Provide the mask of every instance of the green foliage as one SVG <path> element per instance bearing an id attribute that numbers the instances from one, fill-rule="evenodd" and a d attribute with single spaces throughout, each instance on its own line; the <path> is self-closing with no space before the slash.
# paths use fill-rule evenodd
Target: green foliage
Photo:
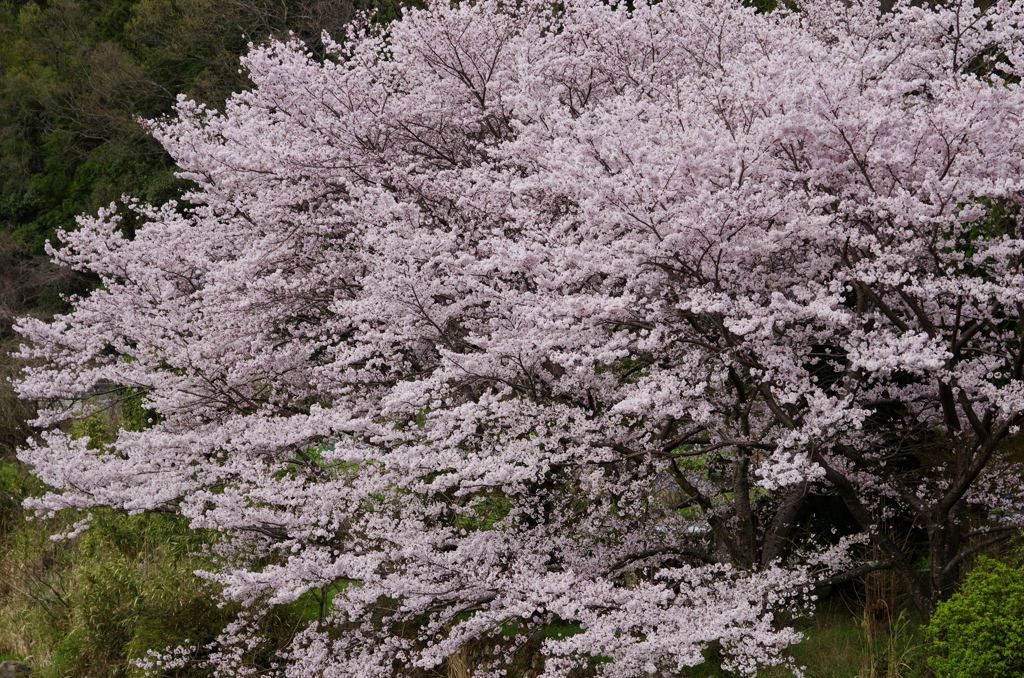
<path id="1" fill-rule="evenodd" d="M 124 29 L 134 3 L 127 0 L 84 2 L 61 0 L 40 5 L 33 3 L 4 4 L 0 18 L 0 229 L 9 231 L 37 255 L 56 229 L 73 227 L 76 214 L 93 212 L 129 191 L 144 196 L 165 194 L 173 166 L 159 147 L 132 118 L 135 114 L 150 117 L 169 109 L 170 93 L 161 90 L 131 51 L 131 39 Z"/>
<path id="2" fill-rule="evenodd" d="M 106 421 L 103 411 L 97 411 L 86 417 L 73 422 L 70 428 L 70 435 L 74 439 L 88 438 L 87 449 L 99 450 L 114 441 L 114 433 Z"/>
<path id="3" fill-rule="evenodd" d="M 193 573 L 211 565 L 203 549 L 212 543 L 213 534 L 190 529 L 186 520 L 177 516 L 157 514 L 131 516 L 109 510 L 95 510 L 91 528 L 75 539 L 52 541 L 51 536 L 66 531 L 79 514 L 27 521 L 19 504 L 24 497 L 39 494 L 46 489 L 17 462 L 0 462 L 0 639 L 0 658 L 30 660 L 37 678 L 120 678 L 143 673 L 129 662 L 146 656 L 149 650 L 159 651 L 181 645 L 204 647 L 241 611 L 238 604 L 219 605 L 216 588 Z M 249 652 L 248 660 L 255 667 L 267 667 L 274 659 L 274 652 L 290 638 L 299 620 L 315 618 L 322 608 L 313 595 L 290 606 L 283 606 L 258 622 L 267 642 Z M 176 678 L 198 678 L 209 674 L 201 665 L 172 672 Z M 326 605 L 340 585 L 322 591 Z"/>
<path id="4" fill-rule="evenodd" d="M 380 7 L 379 20 L 395 19 L 399 10 L 392 0 L 284 0 L 276 3 L 259 0 L 51 0 L 47 2 L 8 2 L 0 3 L 0 230 L 11 233 L 37 255 L 56 230 L 73 228 L 75 217 L 115 202 L 125 193 L 158 204 L 180 195 L 186 184 L 175 178 L 172 160 L 136 121 L 169 114 L 179 93 L 219 108 L 231 93 L 249 87 L 238 60 L 251 43 L 295 33 L 322 56 L 321 29 L 340 37 L 356 11 Z"/>
<path id="5" fill-rule="evenodd" d="M 158 415 L 154 410 L 150 410 L 143 407 L 144 393 L 136 389 L 125 388 L 119 391 L 118 396 L 120 398 L 119 409 L 120 428 L 127 431 L 141 431 L 147 428 L 158 420 Z"/>
<path id="6" fill-rule="evenodd" d="M 9 534 L 22 526 L 23 516 L 21 505 L 22 498 L 34 493 L 40 483 L 19 465 L 11 462 L 0 462 L 0 546 Z"/>
<path id="7" fill-rule="evenodd" d="M 744 0 L 744 4 L 749 7 L 753 7 L 759 13 L 768 13 L 774 11 L 779 5 L 778 0 Z"/>
<path id="8" fill-rule="evenodd" d="M 132 431 L 142 431 L 160 418 L 157 413 L 144 407 L 144 392 L 130 388 L 118 388 L 89 405 L 95 408 L 91 413 L 72 422 L 68 431 L 72 439 L 88 438 L 87 449 L 99 450 L 115 442 L 119 430 Z"/>
<path id="9" fill-rule="evenodd" d="M 98 516 L 97 524 L 82 536 L 66 573 L 66 608 L 62 623 L 66 629 L 64 638 L 55 646 L 51 670 L 61 675 L 116 675 L 129 669 L 128 660 L 143 657 L 148 649 L 160 650 L 189 642 L 211 642 L 229 617 L 225 610 L 217 607 L 209 589 L 192 574 L 192 569 L 203 564 L 202 559 L 189 554 L 203 545 L 203 535 L 192 531 L 177 517 L 152 515 L 128 516 L 105 512 Z"/>
<path id="10" fill-rule="evenodd" d="M 1015 678 L 1024 675 L 1024 571 L 1019 567 L 983 558 L 978 567 L 969 574 L 961 590 L 939 606 L 927 629 L 928 636 L 932 643 L 932 655 L 929 662 L 938 678 Z"/>
<path id="11" fill-rule="evenodd" d="M 454 522 L 455 527 L 469 531 L 488 530 L 493 529 L 494 525 L 506 517 L 511 509 L 512 503 L 499 493 L 491 495 L 476 497 L 471 504 L 472 513 L 466 512 L 456 518 Z"/>

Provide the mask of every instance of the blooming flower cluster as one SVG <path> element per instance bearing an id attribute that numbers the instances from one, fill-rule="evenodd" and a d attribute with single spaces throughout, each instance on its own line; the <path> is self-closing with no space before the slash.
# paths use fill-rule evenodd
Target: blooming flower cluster
<path id="1" fill-rule="evenodd" d="M 182 99 L 175 118 L 149 124 L 195 187 L 180 204 L 127 206 L 145 223 L 127 238 L 113 207 L 66 234 L 55 260 L 101 277 L 102 286 L 50 323 L 23 319 L 24 357 L 34 362 L 19 386 L 22 396 L 50 403 L 36 423 L 49 430 L 21 456 L 54 491 L 34 503 L 39 512 L 111 506 L 132 512 L 173 511 L 222 534 L 219 570 L 205 574 L 248 608 L 207 656 L 222 675 L 244 675 L 259 613 L 314 592 L 327 604 L 281 654 L 278 670 L 287 676 L 392 676 L 437 667 L 470 643 L 478 649 L 474 676 L 498 676 L 521 648 L 533 648 L 545 678 L 583 667 L 617 678 L 683 671 L 716 642 L 728 666 L 747 673 L 780 661 L 799 635 L 775 622 L 776 612 L 806 601 L 814 578 L 855 571 L 846 542 L 820 543 L 800 524 L 811 496 L 834 495 L 903 581 L 925 617 L 950 587 L 965 556 L 1017 527 L 988 517 L 995 506 L 1011 516 L 1022 488 L 1001 445 L 1024 419 L 1024 246 L 1018 214 L 1024 195 L 1023 9 L 1002 1 L 984 14 L 965 3 L 939 9 L 811 0 L 797 10 L 758 14 L 733 0 L 670 0 L 624 8 L 587 0 L 552 3 L 483 1 L 411 11 L 388 29 L 364 29 L 320 62 L 296 41 L 255 48 L 243 62 L 256 87 L 233 97 L 221 113 Z M 61 432 L 60 423 L 87 411 L 97 386 L 106 383 L 143 393 L 153 422 L 97 451 Z M 932 581 L 922 584 L 904 547 L 878 526 L 896 512 L 926 530 Z"/>

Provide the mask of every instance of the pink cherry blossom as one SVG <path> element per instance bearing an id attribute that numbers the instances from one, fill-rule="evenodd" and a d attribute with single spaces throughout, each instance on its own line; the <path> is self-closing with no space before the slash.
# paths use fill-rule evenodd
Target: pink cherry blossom
<path id="1" fill-rule="evenodd" d="M 79 221 L 54 260 L 99 276 L 103 285 L 50 324 L 25 318 L 21 395 L 48 403 L 36 423 L 47 431 L 20 455 L 54 491 L 31 503 L 40 512 L 108 506 L 132 512 L 173 511 L 221 534 L 213 580 L 248 610 L 208 649 L 178 648 L 163 659 L 176 667 L 197 651 L 223 676 L 247 676 L 260 613 L 318 589 L 332 596 L 323 617 L 299 630 L 276 670 L 286 676 L 388 676 L 437 667 L 468 643 L 484 648 L 473 676 L 500 676 L 518 647 L 539 647 L 539 676 L 555 678 L 581 666 L 615 678 L 679 673 L 717 642 L 729 667 L 746 674 L 783 662 L 799 635 L 775 617 L 811 602 L 810 586 L 883 566 L 895 568 L 925 618 L 953 585 L 965 556 L 1016 531 L 1022 476 L 1001 445 L 1024 420 L 1024 245 L 1018 213 L 1024 194 L 1023 9 L 1002 1 L 983 14 L 968 3 L 936 8 L 809 0 L 796 12 L 756 13 L 732 0 L 665 0 L 628 9 L 585 0 L 555 4 L 484 1 L 412 11 L 386 29 L 364 29 L 320 63 L 298 41 L 253 48 L 243 62 L 256 86 L 217 111 L 181 99 L 176 118 L 148 123 L 195 187 L 178 205 L 128 204 L 146 223 L 126 239 L 115 207 Z M 141 390 L 154 422 L 98 451 L 68 437 L 60 425 L 95 408 L 98 384 Z M 830 544 L 805 523 L 812 497 L 838 497 L 861 532 Z M 895 515 L 929 541 L 930 582 L 921 582 L 908 547 L 887 528 Z M 850 544 L 870 538 L 883 561 L 859 563 Z M 555 621 L 574 633 L 544 634 Z"/>

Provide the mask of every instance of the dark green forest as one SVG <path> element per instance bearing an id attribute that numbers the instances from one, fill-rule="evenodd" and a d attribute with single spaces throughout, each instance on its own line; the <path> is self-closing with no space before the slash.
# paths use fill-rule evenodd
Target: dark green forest
<path id="1" fill-rule="evenodd" d="M 178 194 L 182 188 L 173 176 L 172 162 L 136 121 L 167 115 L 180 94 L 218 108 L 231 92 L 246 88 L 247 82 L 237 66 L 249 43 L 287 35 L 289 31 L 316 48 L 322 29 L 338 36 L 357 10 L 368 9 L 348 1 L 202 0 L 98 0 L 77 2 L 70 0 L 45 3 L 7 2 L 0 6 L 0 58 L 3 70 L 0 105 L 0 223 L 29 254 L 38 254 L 56 229 L 72 227 L 75 216 L 115 201 L 125 192 L 158 204 Z M 394 7 L 378 14 L 384 20 L 394 15 Z"/>
<path id="2" fill-rule="evenodd" d="M 168 645 L 209 643 L 238 610 L 216 606 L 209 583 L 192 573 L 208 562 L 203 552 L 212 536 L 191 530 L 175 516 L 98 512 L 95 526 L 76 541 L 51 541 L 77 518 L 71 516 L 29 520 L 21 501 L 46 490 L 16 459 L 16 450 L 31 438 L 32 404 L 17 400 L 9 381 L 21 368 L 11 353 L 20 343 L 13 324 L 22 316 L 48 317 L 68 307 L 66 296 L 87 293 L 97 282 L 49 263 L 45 249 L 60 230 L 74 229 L 76 215 L 91 214 L 128 194 L 158 205 L 181 195 L 188 186 L 175 176 L 175 164 L 139 122 L 171 114 L 176 98 L 183 95 L 219 109 L 229 95 L 250 85 L 237 61 L 252 44 L 293 34 L 321 53 L 321 30 L 338 37 L 359 11 L 372 10 L 376 21 L 389 22 L 402 14 L 397 0 L 1 0 L 0 5 L 0 660 L 24 661 L 41 678 L 110 678 L 143 673 L 129 662 Z M 1011 676 L 1024 669 L 1024 579 L 1020 552 L 1012 544 L 978 559 L 958 594 L 941 608 L 929 628 L 922 628 L 891 572 L 881 571 L 820 591 L 821 605 L 816 616 L 798 623 L 807 638 L 794 652 L 811 677 L 950 676 Z M 315 619 L 324 602 L 308 595 L 266 620 L 266 643 L 248 657 L 255 668 L 267 666 L 301 620 Z M 75 423 L 71 432 L 100 444 L 119 428 L 140 427 L 144 414 L 129 396 L 119 408 Z M 712 657 L 694 676 L 719 676 Z M 448 678 L 462 678 L 458 664 L 445 665 Z M 173 675 L 205 676 L 200 667 Z M 764 12 L 775 6 L 770 0 L 756 5 Z"/>

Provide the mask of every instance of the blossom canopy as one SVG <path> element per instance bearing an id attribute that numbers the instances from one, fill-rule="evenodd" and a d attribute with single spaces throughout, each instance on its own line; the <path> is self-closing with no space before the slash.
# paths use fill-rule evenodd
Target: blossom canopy
<path id="1" fill-rule="evenodd" d="M 1024 190 L 1023 10 L 1016 6 L 929 8 L 811 0 L 796 10 L 759 14 L 733 0 L 671 0 L 625 8 L 588 0 L 512 4 L 484 0 L 410 11 L 391 27 L 360 30 L 320 61 L 296 41 L 257 47 L 242 61 L 254 84 L 218 112 L 181 99 L 175 119 L 148 123 L 195 187 L 180 203 L 155 207 L 136 202 L 82 218 L 54 259 L 100 277 L 103 285 L 52 321 L 22 320 L 28 368 L 19 392 L 49 404 L 36 423 L 49 430 L 20 455 L 54 491 L 34 502 L 39 512 L 109 506 L 133 512 L 173 511 L 221 534 L 219 568 L 206 574 L 248 610 L 199 656 L 225 675 L 246 675 L 258 614 L 316 590 L 328 603 L 322 616 L 299 630 L 273 670 L 292 677 L 419 675 L 475 643 L 474 675 L 503 675 L 524 651 L 538 656 L 530 674 L 556 678 L 579 668 L 618 678 L 681 672 L 717 644 L 729 668 L 748 673 L 782 661 L 799 634 L 775 622 L 778 611 L 804 605 L 817 578 L 856 571 L 849 542 L 870 538 L 926 616 L 950 589 L 965 556 L 1017 529 L 990 516 L 1017 509 L 1022 478 L 1001 446 L 1024 419 L 1024 241 L 1018 216 Z M 61 431 L 61 422 L 90 411 L 98 384 L 142 393 L 152 424 L 98 449 Z M 931 579 L 921 583 L 908 550 L 876 526 L 895 514 L 927 532 Z M 839 541 L 805 524 L 811 497 L 836 497 L 857 528 Z M 119 224 L 126 211 L 145 222 L 128 238 Z"/>

